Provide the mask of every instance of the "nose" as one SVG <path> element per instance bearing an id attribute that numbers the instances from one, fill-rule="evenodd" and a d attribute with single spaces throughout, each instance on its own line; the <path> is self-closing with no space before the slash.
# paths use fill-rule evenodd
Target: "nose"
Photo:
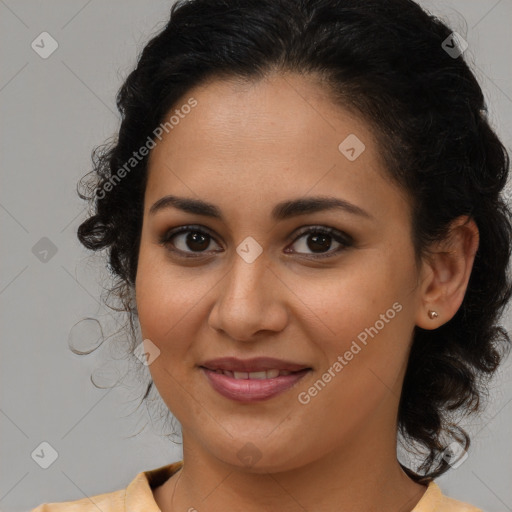
<path id="1" fill-rule="evenodd" d="M 287 288 L 279 278 L 275 269 L 270 265 L 263 252 L 255 261 L 248 263 L 236 253 L 233 265 L 218 285 L 218 290 L 214 305 L 209 316 L 209 325 L 214 329 L 238 341 L 250 342 L 259 339 L 262 332 L 271 333 L 279 332 L 284 329 L 288 320 L 288 314 L 285 301 Z"/>

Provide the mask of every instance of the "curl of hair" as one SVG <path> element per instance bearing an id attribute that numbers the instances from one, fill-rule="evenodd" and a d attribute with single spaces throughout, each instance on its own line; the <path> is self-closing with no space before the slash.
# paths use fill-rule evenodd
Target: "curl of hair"
<path id="1" fill-rule="evenodd" d="M 512 286 L 508 271 L 512 233 L 511 212 L 502 195 L 509 171 L 509 155 L 491 127 L 482 90 L 463 57 L 451 58 L 441 46 L 453 31 L 440 20 L 409 0 L 180 0 L 172 6 L 169 22 L 144 48 L 135 67 L 116 95 L 122 122 L 116 139 L 93 151 L 93 171 L 82 198 L 90 202 L 93 214 L 78 227 L 78 240 L 92 251 L 107 249 L 109 269 L 117 281 L 111 292 L 121 300 L 132 326 L 137 313 L 133 298 L 147 169 L 147 157 L 133 162 L 133 153 L 155 137 L 154 131 L 177 105 L 183 104 L 192 88 L 212 80 L 227 78 L 255 81 L 275 73 L 298 73 L 315 77 L 332 95 L 333 101 L 363 117 L 372 128 L 385 161 L 388 178 L 395 181 L 413 202 L 412 237 L 418 261 L 428 255 L 429 244 L 444 237 L 451 222 L 463 214 L 473 217 L 480 231 L 480 243 L 463 303 L 452 319 L 433 331 L 415 327 L 398 413 L 399 432 L 404 438 L 427 451 L 417 472 L 401 465 L 413 480 L 425 483 L 447 471 L 450 466 L 442 456 L 447 435 L 469 447 L 469 435 L 450 419 L 455 412 L 474 412 L 480 409 L 487 383 L 510 348 L 510 338 L 498 322 L 512 293 Z M 114 180 L 127 161 L 133 164 L 120 180 Z"/>

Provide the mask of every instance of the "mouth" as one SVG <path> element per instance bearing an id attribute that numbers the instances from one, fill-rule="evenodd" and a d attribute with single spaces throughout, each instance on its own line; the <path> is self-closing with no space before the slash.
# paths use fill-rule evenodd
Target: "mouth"
<path id="1" fill-rule="evenodd" d="M 313 369 L 309 366 L 273 358 L 255 358 L 247 360 L 242 360 L 230 357 L 203 362 L 199 367 L 214 390 L 226 398 L 240 402 L 251 402 L 269 399 L 291 388 Z"/>
<path id="2" fill-rule="evenodd" d="M 202 362 L 200 366 L 213 371 L 219 370 L 224 371 L 242 373 L 257 373 L 266 371 L 293 372 L 300 371 L 307 368 L 312 368 L 307 364 L 302 364 L 270 357 L 259 357 L 248 359 L 239 359 L 235 357 L 224 357 Z M 246 376 L 240 378 L 251 378 Z M 259 378 L 257 376 L 253 378 Z"/>
<path id="3" fill-rule="evenodd" d="M 292 373 L 298 373 L 287 370 L 280 370 L 276 368 L 268 370 L 246 372 L 242 371 L 231 371 L 227 370 L 219 369 L 214 370 L 206 367 L 201 367 L 211 371 L 215 371 L 215 373 L 226 375 L 232 378 L 237 379 L 241 379 L 260 380 L 274 378 L 281 376 L 289 375 Z"/>

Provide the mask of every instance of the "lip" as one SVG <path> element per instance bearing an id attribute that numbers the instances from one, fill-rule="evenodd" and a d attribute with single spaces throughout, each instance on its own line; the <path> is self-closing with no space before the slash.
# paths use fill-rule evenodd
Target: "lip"
<path id="1" fill-rule="evenodd" d="M 204 367 L 200 369 L 206 377 L 213 389 L 226 398 L 239 402 L 255 402 L 269 399 L 291 388 L 307 374 L 311 371 L 311 368 L 306 368 L 289 374 L 267 379 L 237 379 Z"/>
<path id="2" fill-rule="evenodd" d="M 310 365 L 297 363 L 269 357 L 259 357 L 248 359 L 241 359 L 234 357 L 224 357 L 205 361 L 198 365 L 202 367 L 211 370 L 215 370 L 219 369 L 223 370 L 245 372 L 254 372 L 274 369 L 285 370 L 295 372 L 306 369 L 311 369 Z M 269 380 L 273 379 L 265 379 Z"/>

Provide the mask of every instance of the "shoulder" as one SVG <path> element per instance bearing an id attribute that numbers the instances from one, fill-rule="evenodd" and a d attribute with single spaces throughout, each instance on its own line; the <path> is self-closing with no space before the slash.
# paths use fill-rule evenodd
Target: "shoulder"
<path id="1" fill-rule="evenodd" d="M 84 498 L 73 501 L 49 503 L 44 503 L 33 509 L 29 512 L 96 512 L 100 510 L 103 512 L 124 512 L 125 508 L 124 504 L 125 498 L 126 490 L 120 490 L 112 492 Z"/>
<path id="2" fill-rule="evenodd" d="M 82 498 L 74 501 L 44 503 L 33 509 L 29 512 L 99 512 L 124 512 L 127 510 L 137 510 L 142 509 L 146 512 L 160 512 L 158 507 L 154 499 L 153 489 L 160 485 L 182 467 L 184 461 L 179 461 L 174 463 L 138 473 L 126 489 L 122 489 L 89 497 Z"/>
<path id="3" fill-rule="evenodd" d="M 432 481 L 428 486 L 427 490 L 415 507 L 412 512 L 485 512 L 481 509 L 468 503 L 450 497 L 443 494 L 436 482 Z"/>

